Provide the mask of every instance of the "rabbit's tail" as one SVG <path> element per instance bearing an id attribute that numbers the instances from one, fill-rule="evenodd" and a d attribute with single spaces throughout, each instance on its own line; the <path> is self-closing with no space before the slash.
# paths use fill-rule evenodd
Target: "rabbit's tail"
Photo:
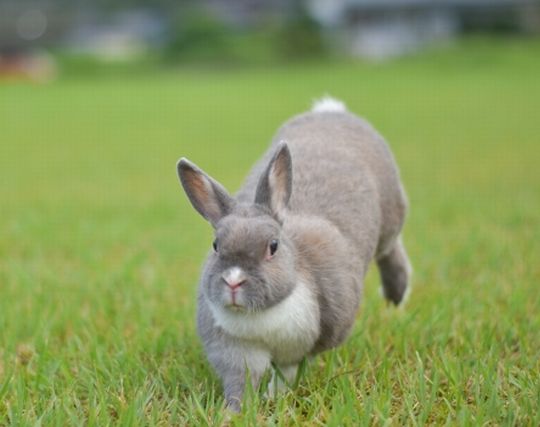
<path id="1" fill-rule="evenodd" d="M 327 95 L 317 100 L 313 103 L 312 112 L 320 113 L 323 112 L 343 112 L 347 111 L 345 103 L 339 100 Z"/>

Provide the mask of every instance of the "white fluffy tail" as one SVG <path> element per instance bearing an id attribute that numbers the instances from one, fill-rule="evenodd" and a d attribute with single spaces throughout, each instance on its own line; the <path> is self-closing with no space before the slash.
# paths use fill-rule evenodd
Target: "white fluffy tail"
<path id="1" fill-rule="evenodd" d="M 324 112 L 343 112 L 347 111 L 346 105 L 341 101 L 336 99 L 329 96 L 327 96 L 315 101 L 313 104 L 312 111 L 317 113 Z"/>

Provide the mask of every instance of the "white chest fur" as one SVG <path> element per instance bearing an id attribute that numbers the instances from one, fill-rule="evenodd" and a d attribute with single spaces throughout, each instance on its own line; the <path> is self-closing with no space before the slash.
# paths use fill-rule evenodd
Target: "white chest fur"
<path id="1" fill-rule="evenodd" d="M 320 315 L 316 296 L 306 284 L 300 282 L 288 297 L 276 305 L 264 311 L 252 313 L 233 312 L 225 308 L 210 304 L 211 311 L 217 324 L 232 336 L 249 341 L 256 341 L 267 348 L 275 362 L 284 364 L 297 362 L 310 351 L 318 337 L 320 329 Z"/>

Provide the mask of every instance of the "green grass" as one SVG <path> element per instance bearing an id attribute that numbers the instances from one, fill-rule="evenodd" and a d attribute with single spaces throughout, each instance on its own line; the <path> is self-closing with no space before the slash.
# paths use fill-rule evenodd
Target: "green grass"
<path id="1" fill-rule="evenodd" d="M 20 84 L 0 86 L 0 425 L 205 425 L 225 422 L 221 386 L 207 363 L 195 331 L 195 291 L 201 262 L 211 243 L 211 229 L 190 207 L 174 175 L 176 158 L 186 155 L 234 190 L 283 120 L 307 108 L 312 99 L 327 92 L 344 99 L 352 110 L 366 116 L 388 139 L 399 162 L 412 207 L 404 235 L 415 270 L 413 291 L 405 312 L 386 306 L 379 294 L 376 270 L 368 275 L 363 303 L 352 336 L 339 348 L 309 362 L 298 387 L 272 403 L 251 392 L 243 414 L 229 420 L 234 425 L 520 425 L 540 426 L 540 42 L 515 40 L 504 42 L 477 41 L 387 64 L 323 63 L 217 72 L 189 70 L 95 79 L 68 78 L 43 86 Z"/>

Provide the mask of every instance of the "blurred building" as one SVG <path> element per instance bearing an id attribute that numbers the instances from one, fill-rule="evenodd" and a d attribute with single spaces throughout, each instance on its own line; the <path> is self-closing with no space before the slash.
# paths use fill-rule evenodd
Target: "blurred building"
<path id="1" fill-rule="evenodd" d="M 222 18 L 225 22 L 235 26 L 248 27 L 271 21 L 279 21 L 295 12 L 298 3 L 302 3 L 298 0 L 200 0 L 200 3 L 204 3 L 206 7 L 214 13 Z"/>
<path id="2" fill-rule="evenodd" d="M 42 47 L 56 42 L 61 39 L 72 24 L 71 15 L 69 8 L 64 8 L 60 2 L 44 0 L 38 1 L 26 1 L 0 0 L 0 78 L 12 78 L 16 79 L 23 78 L 40 81 L 48 80 L 55 76 L 56 70 L 54 59 L 42 49 Z"/>
<path id="3" fill-rule="evenodd" d="M 166 21 L 161 14 L 147 8 L 130 8 L 109 12 L 105 20 L 98 10 L 87 10 L 84 14 L 79 11 L 77 20 L 78 24 L 71 27 L 66 33 L 63 41 L 66 48 L 77 53 L 95 56 L 100 59 L 117 61 L 128 60 L 144 55 L 151 49 L 159 46 L 165 42 Z"/>
<path id="4" fill-rule="evenodd" d="M 306 4 L 311 15 L 330 33 L 337 34 L 338 44 L 353 55 L 376 59 L 381 59 L 415 51 L 430 43 L 448 40 L 456 37 L 460 33 L 473 30 L 509 31 L 522 32 L 538 32 L 540 28 L 540 7 L 538 2 L 529 0 L 307 0 Z"/>
<path id="5" fill-rule="evenodd" d="M 36 66 L 40 61 L 26 61 L 40 49 L 61 49 L 81 52 L 107 59 L 128 59 L 153 49 L 173 44 L 183 37 L 182 43 L 201 43 L 212 28 L 207 24 L 196 27 L 197 37 L 185 37 L 191 17 L 200 16 L 201 11 L 212 16 L 212 22 L 219 21 L 223 27 L 213 33 L 214 40 L 226 31 L 246 31 L 263 27 L 272 30 L 285 22 L 290 26 L 297 22 L 315 21 L 317 34 L 325 35 L 331 48 L 354 55 L 375 59 L 382 59 L 413 52 L 433 42 L 449 40 L 466 31 L 485 30 L 524 32 L 540 32 L 540 2 L 535 0 L 159 0 L 152 1 L 136 0 L 92 0 L 0 0 L 0 74 L 6 70 L 10 73 L 22 66 Z M 289 31 L 287 39 L 292 45 L 297 34 L 302 34 L 308 39 L 312 33 Z M 199 15 L 191 13 L 197 8 Z"/>
<path id="6" fill-rule="evenodd" d="M 164 42 L 165 20 L 154 8 L 142 8 L 137 5 L 125 4 L 121 7 L 111 9 L 102 4 L 73 0 L 0 0 L 0 78 L 30 79 L 40 81 L 48 81 L 56 75 L 57 68 L 54 57 L 50 52 L 68 52 L 86 55 L 105 60 L 124 60 L 145 54 L 147 50 Z"/>

